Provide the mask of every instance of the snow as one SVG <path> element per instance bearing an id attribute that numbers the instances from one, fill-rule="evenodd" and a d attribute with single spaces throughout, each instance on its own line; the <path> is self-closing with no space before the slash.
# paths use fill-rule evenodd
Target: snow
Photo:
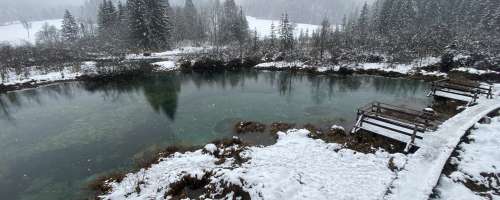
<path id="1" fill-rule="evenodd" d="M 459 143 L 461 139 L 469 128 L 473 126 L 483 117 L 494 110 L 500 108 L 500 98 L 498 97 L 500 90 L 500 85 L 495 85 L 495 99 L 480 98 L 477 105 L 468 108 L 442 124 L 436 132 L 430 133 L 422 139 L 426 146 L 419 149 L 416 153 L 409 156 L 405 169 L 400 172 L 397 178 L 392 185 L 391 194 L 387 195 L 387 199 L 404 199 L 427 200 L 433 189 L 437 184 L 441 174 L 442 170 L 451 154 Z"/>
<path id="2" fill-rule="evenodd" d="M 307 68 L 307 66 L 303 64 L 305 63 L 299 61 L 295 62 L 292 62 L 281 61 L 277 62 L 272 62 L 262 63 L 255 66 L 255 68 L 262 69 L 276 68 L 280 69 L 293 68 Z"/>
<path id="3" fill-rule="evenodd" d="M 464 96 L 467 95 L 471 95 L 471 93 L 460 92 L 453 90 L 447 90 L 445 91 L 450 91 L 460 93 L 460 94 L 457 94 L 441 91 L 436 91 L 434 95 L 437 96 L 446 98 L 451 99 L 458 100 L 464 102 L 471 102 L 475 99 L 473 98 L 468 96 Z M 462 94 L 464 94 L 463 95 L 459 95 Z"/>
<path id="4" fill-rule="evenodd" d="M 167 51 L 163 52 L 157 52 L 153 53 L 152 52 L 150 56 L 145 56 L 142 54 L 130 54 L 126 56 L 127 61 L 128 60 L 136 60 L 155 59 L 172 59 L 172 57 L 177 57 L 182 56 L 188 54 L 194 54 L 203 53 L 208 51 L 212 49 L 212 47 L 199 47 L 185 46 L 187 47 L 182 47 Z"/>
<path id="5" fill-rule="evenodd" d="M 395 72 L 403 74 L 415 74 L 417 71 L 425 75 L 434 76 L 448 76 L 444 73 L 436 72 L 426 72 L 419 69 L 421 67 L 432 65 L 440 62 L 440 59 L 435 57 L 427 57 L 422 59 L 417 59 L 407 64 L 389 63 L 382 62 L 380 63 L 356 63 L 340 65 L 332 66 L 314 66 L 308 65 L 303 62 L 298 61 L 292 62 L 283 61 L 271 62 L 267 62 L 256 65 L 255 68 L 260 69 L 273 69 L 271 68 L 280 69 L 292 68 L 305 69 L 315 69 L 319 72 L 325 72 L 329 70 L 337 71 L 343 67 L 355 70 L 376 70 L 386 72 Z"/>
<path id="6" fill-rule="evenodd" d="M 30 82 L 34 82 L 34 84 L 38 84 L 59 81 L 74 80 L 81 76 L 86 75 L 92 75 L 97 74 L 96 62 L 91 61 L 81 63 L 80 70 L 76 70 L 74 66 L 66 66 L 59 70 L 49 71 L 45 71 L 36 66 L 31 67 L 26 74 L 16 74 L 16 72 L 12 70 L 8 71 L 4 81 L 0 76 L 0 82 L 4 85 L 11 85 L 22 84 Z"/>
<path id="7" fill-rule="evenodd" d="M 62 23 L 62 19 L 53 19 L 55 20 L 50 20 L 36 21 L 32 22 L 32 28 L 30 31 L 30 36 L 28 39 L 28 35 L 26 29 L 24 29 L 21 23 L 15 23 L 10 25 L 4 26 L 0 26 L 0 42 L 7 42 L 13 45 L 20 45 L 27 41 L 27 42 L 34 43 L 36 38 L 35 39 L 35 34 L 40 30 L 45 23 L 48 23 L 49 25 L 53 25 L 59 29 L 61 27 Z"/>
<path id="8" fill-rule="evenodd" d="M 428 57 L 421 59 L 417 59 L 408 64 L 402 63 L 364 63 L 354 64 L 350 66 L 351 68 L 367 70 L 378 70 L 386 72 L 395 72 L 403 74 L 410 74 L 415 72 L 418 68 L 435 64 L 440 62 L 440 59 L 436 57 Z"/>
<path id="9" fill-rule="evenodd" d="M 206 152 L 215 153 L 213 152 L 217 151 L 217 149 L 216 145 L 212 144 L 207 144 L 204 148 L 204 150 L 208 151 Z"/>
<path id="10" fill-rule="evenodd" d="M 278 37 L 277 29 L 278 31 L 279 24 L 279 20 L 273 20 L 261 19 L 249 16 L 247 16 L 247 19 L 249 26 L 250 31 L 257 30 L 259 37 L 270 37 L 271 33 L 271 25 L 274 23 L 276 34 Z M 319 28 L 321 26 L 309 24 L 305 24 L 297 23 L 295 28 L 294 35 L 298 37 L 302 29 L 305 33 L 307 29 L 311 35 L 314 30 L 315 30 Z"/>
<path id="11" fill-rule="evenodd" d="M 413 130 L 406 128 L 387 123 L 385 122 L 370 118 L 363 119 L 370 123 L 366 123 L 365 122 L 361 128 L 362 129 L 375 133 L 382 135 L 386 137 L 390 138 L 406 143 L 410 143 L 411 141 L 411 136 L 405 135 L 395 131 L 390 130 L 371 124 L 372 123 L 392 128 L 393 129 L 402 131 L 410 134 L 413 133 Z M 414 142 L 416 146 L 421 147 L 425 145 L 420 139 L 416 138 Z M 416 135 L 421 137 L 423 136 L 419 131 Z"/>
<path id="12" fill-rule="evenodd" d="M 498 72 L 491 70 L 481 70 L 473 68 L 459 67 L 461 68 L 454 69 L 451 71 L 455 71 L 466 72 L 470 74 L 474 74 L 479 75 L 491 73 L 498 74 L 500 74 L 500 72 Z"/>
<path id="13" fill-rule="evenodd" d="M 286 133 L 282 132 L 278 133 L 279 138 L 276 144 L 265 147 L 249 147 L 243 151 L 242 156 L 251 159 L 241 165 L 235 165 L 231 159 L 220 165 L 213 164 L 218 160 L 213 156 L 200 151 L 177 154 L 162 161 L 149 169 L 130 174 L 120 183 L 111 183 L 112 193 L 102 196 L 106 199 L 161 199 L 168 188 L 169 184 L 179 180 L 183 176 L 187 174 L 200 177 L 204 171 L 211 171 L 215 173 L 210 182 L 217 183 L 222 182 L 240 186 L 249 193 L 252 199 L 364 199 L 381 199 L 384 195 L 388 186 L 396 174 L 388 168 L 389 160 L 394 160 L 399 165 L 405 162 L 405 156 L 401 154 L 390 154 L 386 152 L 379 151 L 374 154 L 365 154 L 342 148 L 339 144 L 326 143 L 321 140 L 315 140 L 308 137 L 309 132 L 305 130 L 290 130 Z M 138 182 L 143 182 L 140 187 L 141 191 L 138 195 L 135 189 Z"/>
<path id="14" fill-rule="evenodd" d="M 336 125 L 332 125 L 331 130 L 340 130 L 345 131 L 344 127 Z"/>
<path id="15" fill-rule="evenodd" d="M 454 160 L 457 165 L 457 171 L 452 173 L 450 177 L 443 175 L 441 177 L 439 186 L 437 188 L 442 199 L 483 199 L 475 194 L 474 192 L 464 186 L 463 183 L 468 179 L 478 182 L 484 185 L 488 185 L 488 180 L 481 175 L 482 173 L 493 174 L 500 174 L 500 151 L 497 150 L 500 148 L 500 117 L 493 118 L 491 124 L 476 124 L 477 129 L 472 131 L 468 137 L 471 143 L 461 143 L 459 154 Z M 500 184 L 495 186 L 500 189 Z M 495 198 L 500 198 L 498 194 Z"/>
<path id="16" fill-rule="evenodd" d="M 487 200 L 487 198 L 484 198 L 476 195 L 472 192 L 466 187 L 464 185 L 455 183 L 451 179 L 446 177 L 442 177 L 440 180 L 440 185 L 438 189 L 440 193 L 440 199 L 445 200 Z"/>
<path id="17" fill-rule="evenodd" d="M 156 62 L 151 65 L 156 66 L 157 66 L 156 71 L 173 71 L 178 69 L 179 68 L 176 63 L 175 61 L 162 61 L 160 62 Z"/>

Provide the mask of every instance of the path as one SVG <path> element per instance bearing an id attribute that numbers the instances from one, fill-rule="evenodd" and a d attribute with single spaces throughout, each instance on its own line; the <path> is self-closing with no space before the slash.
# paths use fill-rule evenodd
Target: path
<path id="1" fill-rule="evenodd" d="M 390 187 L 390 194 L 386 195 L 384 199 L 392 199 L 397 200 L 402 199 L 427 200 L 433 189 L 437 184 L 443 169 L 448 159 L 453 151 L 467 131 L 484 116 L 500 107 L 500 100 L 499 93 L 497 92 L 494 99 L 480 99 L 478 105 L 469 108 L 442 124 L 438 130 L 431 135 L 424 138 L 425 146 L 419 149 L 415 154 L 409 155 L 405 169 L 401 171 L 396 179 Z M 496 90 L 500 91 L 498 84 Z"/>

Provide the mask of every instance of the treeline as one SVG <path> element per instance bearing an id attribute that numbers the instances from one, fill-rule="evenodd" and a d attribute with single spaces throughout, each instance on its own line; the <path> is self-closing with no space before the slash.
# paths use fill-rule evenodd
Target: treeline
<path id="1" fill-rule="evenodd" d="M 371 6 L 365 4 L 361 10 L 345 18 L 341 26 L 337 27 L 337 31 L 332 31 L 331 36 L 333 49 L 345 49 L 358 51 L 383 53 L 397 57 L 421 57 L 429 55 L 441 55 L 451 50 L 457 51 L 467 55 L 474 54 L 493 56 L 500 53 L 500 1 L 496 0 L 378 0 Z"/>
<path id="2" fill-rule="evenodd" d="M 195 7 L 192 0 L 185 0 L 185 5 L 182 7 L 172 7 L 167 0 L 128 0 L 125 6 L 120 3 L 116 6 L 109 0 L 103 2 L 99 9 L 98 20 L 98 30 L 97 37 L 104 45 L 104 49 L 109 50 L 121 51 L 126 50 L 134 52 L 155 51 L 168 49 L 179 44 L 188 45 L 213 45 L 215 46 L 236 44 L 242 47 L 249 35 L 246 16 L 233 0 L 228 0 L 223 3 L 217 0 L 213 3 L 201 8 Z"/>
<path id="3" fill-rule="evenodd" d="M 121 59 L 128 53 L 144 53 L 167 50 L 177 46 L 193 45 L 197 46 L 204 45 L 214 46 L 218 50 L 236 52 L 242 57 L 246 54 L 250 39 L 247 19 L 241 8 L 232 0 L 221 1 L 215 0 L 200 7 L 195 6 L 192 0 L 186 0 L 183 6 L 171 6 L 168 0 L 129 0 L 124 3 L 119 0 L 117 4 L 110 0 L 103 0 L 98 7 L 96 23 L 86 19 L 77 19 L 69 10 L 65 12 L 62 27 L 56 27 L 46 23 L 36 35 L 36 45 L 27 44 L 19 46 L 12 46 L 8 44 L 0 44 L 0 67 L 4 72 L 6 68 L 17 68 L 35 65 L 42 65 L 47 62 L 57 63 L 78 61 L 100 57 L 107 57 Z"/>

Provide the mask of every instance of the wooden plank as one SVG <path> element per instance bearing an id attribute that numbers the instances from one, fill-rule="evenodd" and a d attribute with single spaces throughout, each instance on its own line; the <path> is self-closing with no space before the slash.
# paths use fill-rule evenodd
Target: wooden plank
<path id="1" fill-rule="evenodd" d="M 401 134 L 411 137 L 414 134 L 406 132 L 402 130 L 395 128 L 383 125 L 384 124 L 381 124 L 367 120 L 365 120 L 364 123 L 369 124 L 385 129 Z M 415 139 L 423 139 L 423 137 L 418 135 L 416 135 Z M 363 129 L 364 126 L 360 127 Z M 377 134 L 379 134 L 378 132 Z"/>
<path id="2" fill-rule="evenodd" d="M 367 131 L 389 138 L 405 143 L 407 143 L 411 141 L 411 137 L 406 135 L 397 133 L 387 129 L 380 128 L 380 127 L 369 124 L 367 124 L 360 129 Z M 423 140 L 419 139 L 415 139 L 414 144 L 415 142 L 415 146 L 421 147 L 424 145 Z"/>
<path id="3" fill-rule="evenodd" d="M 398 126 L 408 129 L 413 130 L 416 124 L 417 126 L 417 130 L 420 132 L 424 132 L 426 131 L 425 124 L 418 124 L 411 122 L 405 120 L 406 122 L 400 119 L 391 119 L 390 116 L 381 115 L 377 116 L 370 115 L 366 115 L 366 117 L 367 117 L 380 121 Z M 381 116 L 385 117 L 386 118 L 378 117 Z"/>

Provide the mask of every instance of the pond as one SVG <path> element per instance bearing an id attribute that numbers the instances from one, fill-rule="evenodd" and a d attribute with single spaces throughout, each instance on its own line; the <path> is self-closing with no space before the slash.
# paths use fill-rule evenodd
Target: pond
<path id="1" fill-rule="evenodd" d="M 85 199 L 88 191 L 84 190 L 87 183 L 95 177 L 115 170 L 132 168 L 135 160 L 157 149 L 172 145 L 202 145 L 214 140 L 235 136 L 231 128 L 239 120 L 256 121 L 268 124 L 279 121 L 300 124 L 309 123 L 324 127 L 338 124 L 350 128 L 354 122 L 356 108 L 373 101 L 380 101 L 417 108 L 422 108 L 430 103 L 424 92 L 429 86 L 422 81 L 366 76 L 345 76 L 308 75 L 283 72 L 244 71 L 244 72 L 151 74 L 121 81 L 112 81 L 104 83 L 80 82 L 60 83 L 39 88 L 0 94 L 0 199 Z M 265 144 L 272 142 L 264 137 L 255 143 Z"/>

